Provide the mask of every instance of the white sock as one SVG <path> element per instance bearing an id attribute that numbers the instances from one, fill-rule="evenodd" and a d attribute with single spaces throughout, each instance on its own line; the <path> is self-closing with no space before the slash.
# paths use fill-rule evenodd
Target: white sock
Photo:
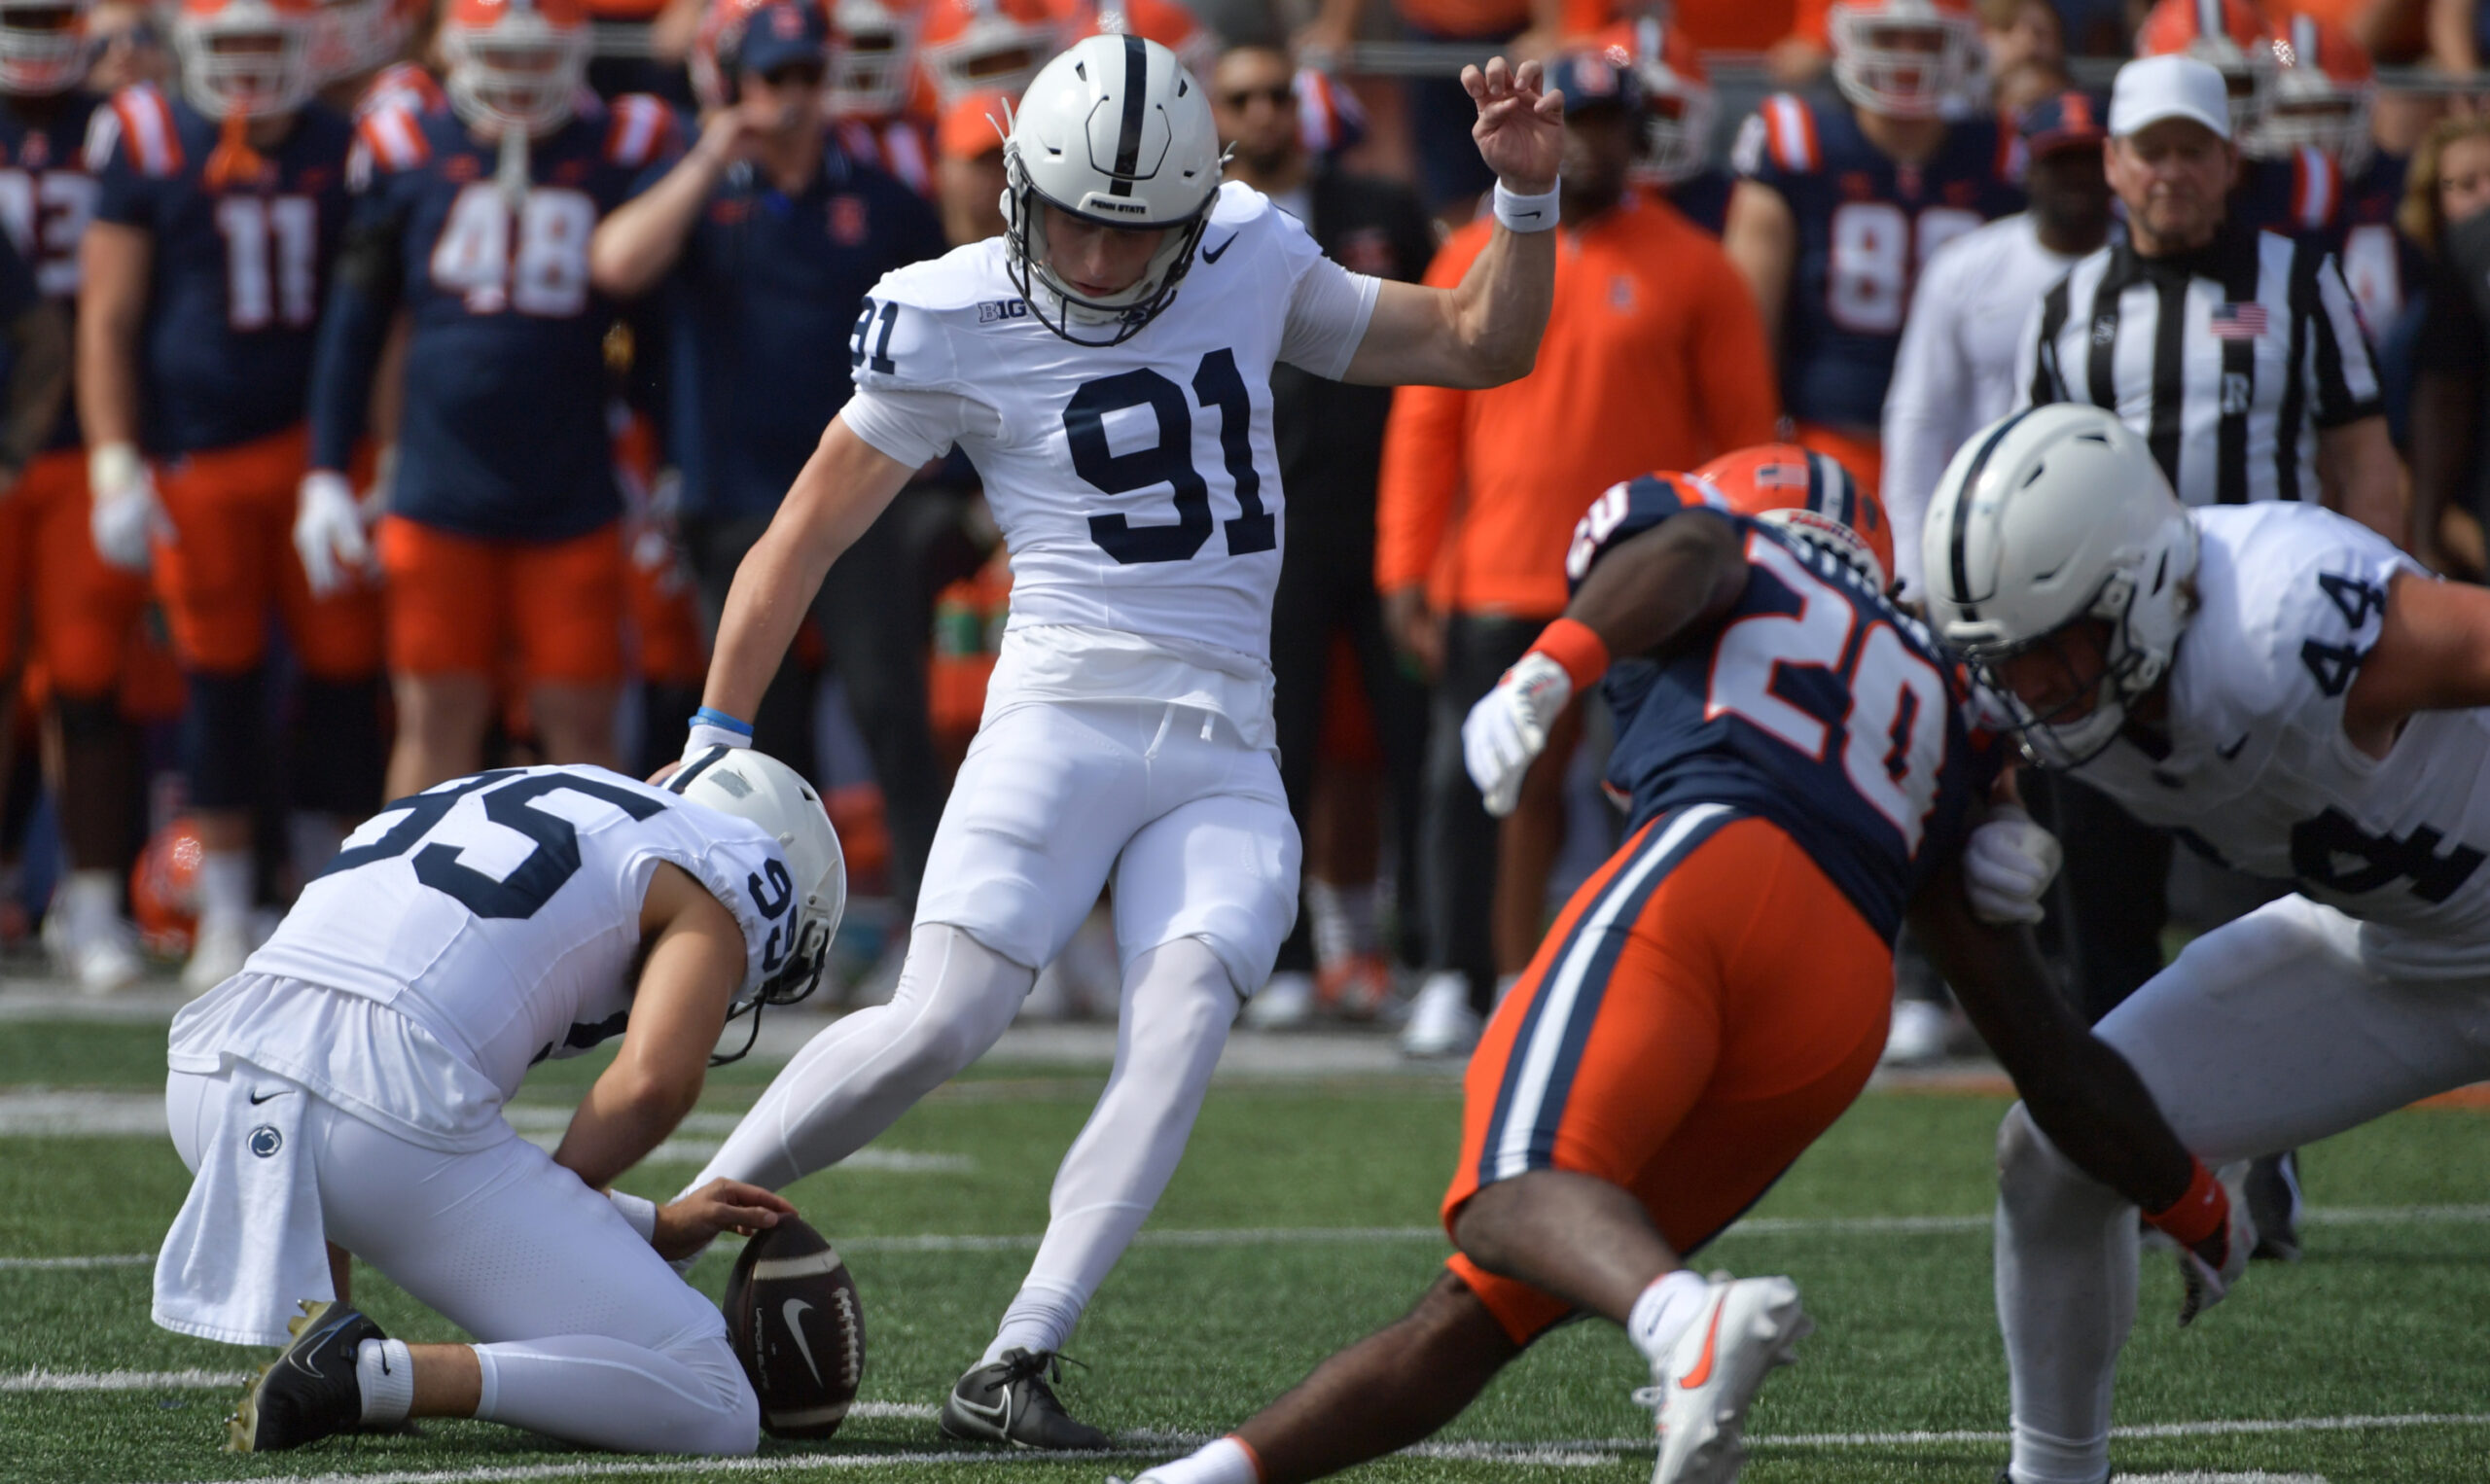
<path id="1" fill-rule="evenodd" d="M 198 884 L 201 921 L 237 922 L 248 919 L 255 896 L 253 862 L 248 851 L 203 852 L 199 866 Z"/>
<path id="2" fill-rule="evenodd" d="M 1711 1285 L 1690 1270 L 1680 1269 L 1665 1274 L 1641 1292 L 1630 1311 L 1625 1328 L 1631 1341 L 1655 1366 L 1665 1362 L 1679 1338 L 1699 1314 Z"/>
<path id="3" fill-rule="evenodd" d="M 111 869 L 82 869 L 69 872 L 59 887 L 59 907 L 73 941 L 83 944 L 94 941 L 108 932 L 121 907 L 121 873 Z"/>
<path id="4" fill-rule="evenodd" d="M 1017 1349 L 1046 1353 L 1060 1351 L 1085 1308 L 1087 1296 L 1032 1281 L 1015 1295 L 979 1363 L 989 1364 L 1001 1360 L 1006 1352 Z"/>
<path id="5" fill-rule="evenodd" d="M 405 1342 L 394 1339 L 367 1339 L 360 1344 L 355 1370 L 362 1403 L 361 1421 L 366 1426 L 388 1427 L 405 1421 L 410 1411 L 414 1388 L 410 1349 Z"/>
<path id="6" fill-rule="evenodd" d="M 1134 1484 L 1260 1484 L 1261 1472 L 1255 1455 L 1241 1440 L 1231 1434 L 1214 1441 L 1187 1457 L 1152 1467 Z"/>

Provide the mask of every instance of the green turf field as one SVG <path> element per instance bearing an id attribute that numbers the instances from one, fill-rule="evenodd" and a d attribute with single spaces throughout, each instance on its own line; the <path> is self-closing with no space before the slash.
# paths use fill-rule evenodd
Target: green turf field
<path id="1" fill-rule="evenodd" d="M 761 1459 L 728 1466 L 582 1455 L 487 1424 L 426 1424 L 419 1437 L 337 1441 L 294 1455 L 243 1460 L 215 1451 L 235 1388 L 215 1379 L 265 1358 L 167 1334 L 149 1325 L 147 1262 L 188 1182 L 167 1142 L 156 1137 L 5 1137 L 0 1148 L 0 1481 L 160 1481 L 307 1476 L 434 1480 L 800 1478 L 1100 1480 L 1235 1424 L 1333 1349 L 1392 1318 L 1430 1279 L 1443 1252 L 1433 1212 L 1457 1141 L 1457 1086 L 1450 1078 L 1224 1082 L 1213 1094 L 1188 1158 L 1156 1218 L 1075 1335 L 1068 1404 L 1127 1438 L 1129 1458 L 1056 1464 L 947 1445 L 931 1423 L 932 1404 L 978 1351 L 1033 1251 L 1055 1161 L 1085 1114 L 1104 1071 L 987 1067 L 909 1114 L 881 1147 L 932 1158 L 819 1176 L 789 1192 L 848 1255 L 868 1307 L 867 1405 L 829 1445 L 765 1444 Z M 2406 1113 L 2310 1151 L 2308 1260 L 2288 1269 L 2259 1264 L 2230 1300 L 2186 1333 L 2175 1328 L 2176 1279 L 2153 1260 L 2119 1393 L 2121 1479 L 2490 1481 L 2490 1116 L 2436 1109 Z M 1753 1419 L 1755 1484 L 1920 1480 L 1987 1484 L 2004 1456 L 2005 1374 L 1989 1296 L 1990 1138 L 2004 1104 L 1990 1097 L 1871 1093 L 1707 1261 L 1742 1272 L 1794 1274 L 1822 1328 L 1765 1392 Z M 1391 1460 L 1363 1478 L 1625 1480 L 1647 1475 L 1649 1416 L 1626 1399 L 1643 1369 L 1614 1330 L 1590 1324 L 1558 1332 L 1522 1360 L 1428 1455 Z M 0 1098 L 91 1088 L 126 1107 L 160 1086 L 160 1027 L 0 1023 Z M 366 1269 L 357 1296 L 393 1332 L 416 1341 L 456 1336 Z M 765 1067 L 720 1076 L 704 1109 L 730 1114 L 766 1079 Z M 661 1196 L 693 1172 L 682 1163 L 642 1170 L 626 1184 Z M 562 1063 L 531 1096 L 557 1103 L 593 1071 Z M 694 1276 L 714 1295 L 729 1258 L 712 1254 Z"/>

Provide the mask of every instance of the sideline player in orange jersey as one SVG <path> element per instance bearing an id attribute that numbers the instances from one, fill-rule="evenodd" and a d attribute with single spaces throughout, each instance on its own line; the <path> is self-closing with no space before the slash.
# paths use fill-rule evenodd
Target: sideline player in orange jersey
<path id="1" fill-rule="evenodd" d="M 294 712 L 302 746 L 287 778 L 301 824 L 295 855 L 306 875 L 333 854 L 345 827 L 379 800 L 378 595 L 358 578 L 324 598 L 310 591 L 303 551 L 362 542 L 359 512 L 297 505 L 308 443 L 302 424 L 320 300 L 345 217 L 350 122 L 315 99 L 308 54 L 317 16 L 309 0 L 187 0 L 173 24 L 182 81 L 177 96 L 144 86 L 124 89 L 89 139 L 99 199 L 83 247 L 77 402 L 87 435 L 96 549 L 121 567 L 153 570 L 187 683 L 194 732 L 189 787 L 203 844 L 200 922 L 184 984 L 201 993 L 238 971 L 251 946 L 251 812 L 270 775 L 263 688 L 269 613 L 281 614 L 301 673 Z"/>
<path id="2" fill-rule="evenodd" d="M 1977 45 L 1977 26 L 1967 0 L 1839 0 L 1830 8 L 1834 78 L 1842 100 L 1827 107 L 1791 94 L 1769 95 L 1742 126 L 1732 157 L 1740 179 L 1731 199 L 1723 244 L 1747 280 L 1777 353 L 1782 402 L 1801 443 L 1832 453 L 1873 492 L 1881 474 L 1880 414 L 1918 272 L 1943 243 L 2023 206 L 2022 193 L 2009 180 L 2010 140 L 1993 116 L 1948 119 L 1944 110 L 1961 95 Z"/>
<path id="3" fill-rule="evenodd" d="M 1745 1410 L 1763 1379 L 1812 1327 L 1788 1278 L 1701 1279 L 1685 1260 L 1735 1220 L 1855 1099 L 1884 1044 L 1893 937 L 1906 912 L 2060 1148 L 2188 1244 L 2192 1284 L 2210 1294 L 2234 1272 L 2227 1197 L 2180 1144 L 2122 1058 L 2092 1039 L 2048 986 L 2028 936 L 1993 924 L 2033 920 L 2049 873 L 2047 836 L 2001 807 L 1980 818 L 2000 758 L 1959 671 L 1924 627 L 1881 597 L 1893 545 L 1879 510 L 1828 456 L 1784 445 L 1745 450 L 1690 475 L 1646 475 L 1602 494 L 1580 524 L 1567 563 L 1574 600 L 1464 726 L 1471 772 L 1493 801 L 1509 806 L 1527 763 L 1571 694 L 1603 676 L 1618 732 L 1609 783 L 1632 797 L 1632 834 L 1567 904 L 1469 1066 L 1463 1151 L 1441 1212 L 1458 1253 L 1406 1317 L 1337 1355 L 1226 1439 L 1145 1473 L 1137 1484 L 1298 1484 L 1410 1444 L 1443 1427 L 1538 1336 L 1578 1311 L 1618 1323 L 1650 1365 L 1661 1445 L 1654 1484 L 1730 1480 L 1739 1469 Z M 1967 893 L 1965 853 L 2021 862 L 2010 889 Z"/>

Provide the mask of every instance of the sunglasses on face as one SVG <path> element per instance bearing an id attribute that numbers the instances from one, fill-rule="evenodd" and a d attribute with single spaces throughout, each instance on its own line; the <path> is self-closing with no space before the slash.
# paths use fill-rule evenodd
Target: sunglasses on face
<path id="1" fill-rule="evenodd" d="M 1261 88 L 1249 88 L 1234 90 L 1223 94 L 1223 102 L 1232 110 L 1241 110 L 1258 98 L 1266 101 L 1276 108 L 1283 108 L 1295 103 L 1294 83 L 1283 83 Z"/>

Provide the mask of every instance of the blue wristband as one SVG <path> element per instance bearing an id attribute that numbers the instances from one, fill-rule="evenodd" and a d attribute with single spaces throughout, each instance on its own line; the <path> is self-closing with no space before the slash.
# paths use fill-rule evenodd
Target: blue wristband
<path id="1" fill-rule="evenodd" d="M 714 708 L 703 705 L 693 714 L 690 720 L 693 726 L 708 725 L 738 734 L 748 743 L 753 734 L 752 724 Z"/>

